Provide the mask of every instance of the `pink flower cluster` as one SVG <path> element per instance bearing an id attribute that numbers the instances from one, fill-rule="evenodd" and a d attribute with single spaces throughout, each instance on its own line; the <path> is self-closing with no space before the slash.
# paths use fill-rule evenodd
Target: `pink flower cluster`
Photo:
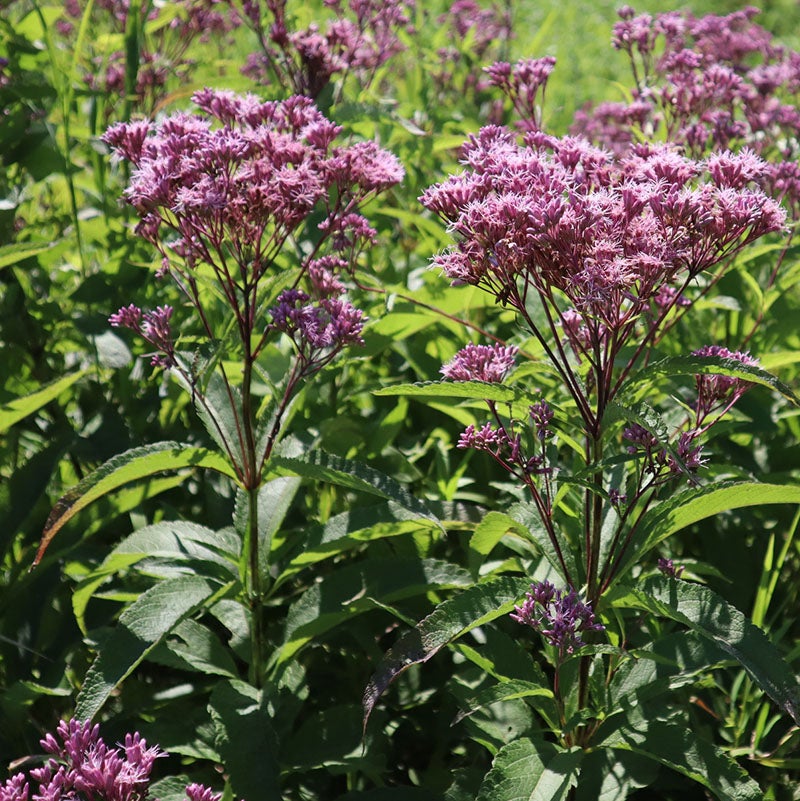
<path id="1" fill-rule="evenodd" d="M 413 31 L 411 20 L 415 0 L 349 0 L 346 6 L 339 0 L 324 0 L 325 5 L 333 12 L 334 18 L 323 28 L 315 22 L 303 29 L 291 30 L 291 19 L 286 12 L 287 0 L 245 0 L 243 5 L 246 18 L 258 34 L 262 50 L 250 55 L 243 72 L 261 84 L 271 85 L 274 81 L 287 91 L 316 99 L 334 77 L 353 71 L 360 75 L 363 83 L 368 83 L 377 68 L 404 49 L 398 34 L 400 30 Z"/>
<path id="2" fill-rule="evenodd" d="M 606 628 L 596 620 L 590 603 L 583 602 L 572 587 L 567 591 L 557 590 L 553 584 L 547 581 L 533 583 L 522 605 L 516 607 L 510 617 L 518 623 L 529 626 L 544 636 L 547 641 L 558 649 L 560 660 L 585 645 L 581 634 L 590 631 L 602 631 Z"/>
<path id="3" fill-rule="evenodd" d="M 696 428 L 704 427 L 706 419 L 713 414 L 718 418 L 733 406 L 740 397 L 746 392 L 750 385 L 745 379 L 720 374 L 697 374 L 695 378 L 697 392 L 696 411 Z M 692 356 L 711 357 L 730 360 L 734 366 L 757 367 L 759 361 L 746 352 L 733 352 L 723 346 L 711 345 L 693 351 Z"/>
<path id="4" fill-rule="evenodd" d="M 484 8 L 473 0 L 455 0 L 447 11 L 436 19 L 436 25 L 446 27 L 448 31 L 447 41 L 452 43 L 436 51 L 440 61 L 439 69 L 431 73 L 431 78 L 437 89 L 440 102 L 451 102 L 457 93 L 463 102 L 464 95 L 472 94 L 475 101 L 480 102 L 477 94 L 485 91 L 491 85 L 482 67 L 495 54 L 497 58 L 513 34 L 511 12 L 508 6 L 503 8 L 494 3 Z M 465 40 L 469 43 L 468 47 L 464 45 Z"/>
<path id="5" fill-rule="evenodd" d="M 325 118 L 308 98 L 297 96 L 284 101 L 263 102 L 254 97 L 207 89 L 193 95 L 200 114 L 177 113 L 158 122 L 121 123 L 111 127 L 103 138 L 117 156 L 130 162 L 134 169 L 125 196 L 141 218 L 136 231 L 161 252 L 163 273 L 172 274 L 206 321 L 196 270 L 202 264 L 211 269 L 227 303 L 234 311 L 244 343 L 257 328 L 260 279 L 275 269 L 275 260 L 289 238 L 299 234 L 312 213 L 321 213 L 316 242 L 297 267 L 297 281 L 306 278 L 315 298 L 330 298 L 345 290 L 339 277 L 350 268 L 362 248 L 376 236 L 359 209 L 363 201 L 403 179 L 403 170 L 396 158 L 370 140 L 337 147 L 334 142 L 341 129 Z M 330 334 L 340 344 L 359 341 L 360 318 L 348 303 L 331 299 L 321 301 L 313 315 L 317 326 L 303 325 L 292 329 L 292 337 L 309 336 L 308 347 L 321 347 L 315 332 L 328 331 L 329 325 L 346 326 L 347 333 Z M 112 324 L 130 327 L 172 358 L 166 309 L 143 315 L 130 306 L 112 317 Z M 331 252 L 324 255 L 320 249 L 326 245 Z"/>
<path id="6" fill-rule="evenodd" d="M 634 334 L 641 320 L 649 327 L 679 303 L 690 282 L 702 272 L 712 270 L 759 236 L 782 229 L 786 215 L 779 205 L 751 183 L 768 166 L 751 152 L 717 154 L 704 161 L 691 160 L 669 146 L 639 145 L 618 158 L 578 137 L 557 138 L 535 132 L 527 134 L 522 145 L 509 129 L 490 125 L 471 137 L 463 149 L 465 171 L 427 189 L 420 201 L 445 220 L 457 238 L 456 245 L 433 260 L 453 283 L 478 285 L 524 315 L 529 294 L 536 293 L 547 303 L 574 351 L 604 369 Z"/>
<path id="7" fill-rule="evenodd" d="M 664 448 L 652 432 L 637 424 L 632 424 L 624 429 L 623 438 L 628 442 L 627 449 L 628 453 L 644 459 L 646 471 L 654 477 L 654 481 L 662 481 L 674 476 L 696 473 L 705 462 L 699 440 L 705 433 L 729 411 L 750 386 L 749 382 L 737 377 L 714 373 L 700 373 L 695 376 L 697 396 L 694 406 L 694 416 L 686 421 L 684 430 L 680 431 L 671 450 Z M 757 367 L 759 362 L 746 352 L 733 352 L 722 346 L 711 345 L 692 351 L 693 356 L 728 360 L 733 367 Z"/>
<path id="8" fill-rule="evenodd" d="M 604 103 L 579 113 L 573 130 L 619 153 L 630 148 L 642 133 L 663 137 L 698 156 L 711 150 L 736 149 L 746 145 L 771 163 L 759 180 L 775 196 L 785 196 L 794 212 L 800 200 L 800 173 L 796 165 L 800 127 L 798 96 L 800 89 L 800 54 L 774 43 L 771 34 L 753 21 L 759 12 L 751 6 L 722 16 L 710 15 L 699 18 L 685 12 L 637 15 L 628 5 L 619 11 L 621 20 L 614 28 L 613 46 L 629 55 L 635 84 L 630 102 Z"/>
<path id="9" fill-rule="evenodd" d="M 541 113 L 547 81 L 555 66 L 556 58 L 548 57 L 520 60 L 513 65 L 506 62 L 497 62 L 486 68 L 490 84 L 499 88 L 510 100 L 519 117 L 519 126 L 524 130 L 533 131 L 541 128 Z"/>
<path id="10" fill-rule="evenodd" d="M 170 320 L 173 310 L 170 306 L 157 307 L 154 311 L 144 312 L 133 304 L 122 308 L 118 312 L 110 316 L 109 321 L 112 327 L 122 327 L 130 329 L 137 333 L 147 342 L 156 348 L 156 353 L 152 356 L 151 365 L 169 368 L 175 364 L 174 345 L 170 325 Z"/>
<path id="11" fill-rule="evenodd" d="M 108 748 L 99 735 L 99 725 L 71 720 L 59 722 L 55 736 L 49 733 L 41 740 L 42 747 L 51 757 L 43 767 L 30 770 L 28 776 L 22 772 L 12 775 L 0 788 L 0 801 L 71 801 L 75 799 L 91 799 L 95 801 L 142 801 L 148 797 L 151 770 L 156 759 L 167 755 L 156 746 L 149 747 L 138 733 L 126 734 L 124 742 L 117 748 Z M 216 794 L 203 785 L 191 784 L 185 788 L 188 801 L 220 801 L 222 794 Z M 30 794 L 31 780 L 38 784 L 38 790 Z"/>
<path id="12" fill-rule="evenodd" d="M 311 302 L 310 296 L 299 290 L 287 290 L 279 296 L 277 305 L 268 311 L 272 321 L 270 328 L 288 335 L 292 340 L 300 357 L 301 373 L 313 372 L 329 362 L 347 345 L 362 344 L 363 314 L 345 300 L 324 297 L 317 302 Z"/>
<path id="13" fill-rule="evenodd" d="M 513 368 L 518 348 L 511 346 L 494 345 L 490 346 L 470 344 L 458 352 L 455 357 L 440 369 L 445 378 L 456 381 L 466 381 L 475 380 L 493 383 L 501 383 Z"/>
<path id="14" fill-rule="evenodd" d="M 187 79 L 195 64 L 185 56 L 192 41 L 209 42 L 212 37 L 220 37 L 239 26 L 240 19 L 230 3 L 219 0 L 176 0 L 169 4 L 169 20 L 159 21 L 168 6 L 153 3 L 137 6 L 136 14 L 147 8 L 147 17 L 141 29 L 147 33 L 140 42 L 137 57 L 134 96 L 139 107 L 148 111 L 154 110 L 156 103 L 164 95 L 169 78 Z M 83 76 L 89 88 L 105 95 L 125 97 L 128 93 L 126 72 L 130 67 L 127 54 L 121 49 L 92 58 L 93 69 Z M 103 17 L 120 36 L 129 28 L 130 0 L 96 0 L 94 12 L 98 18 Z M 75 0 L 67 0 L 64 5 L 64 15 L 56 25 L 63 37 L 73 37 L 75 26 L 83 15 L 85 3 Z"/>

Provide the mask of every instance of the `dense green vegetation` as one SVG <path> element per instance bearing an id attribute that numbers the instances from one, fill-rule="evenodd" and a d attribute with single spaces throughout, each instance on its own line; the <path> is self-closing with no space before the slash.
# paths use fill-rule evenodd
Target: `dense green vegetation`
<path id="1" fill-rule="evenodd" d="M 735 2 L 693 2 L 679 19 L 740 13 L 680 40 L 707 58 L 686 71 L 693 81 L 721 66 L 736 78 L 725 96 L 718 74 L 694 106 L 680 98 L 661 37 L 649 54 L 611 47 L 617 9 L 611 2 L 381 3 L 75 2 L 54 4 L 5 2 L 0 25 L 0 753 L 10 777 L 61 719 L 93 719 L 110 745 L 135 730 L 170 754 L 154 766 L 150 798 L 182 799 L 187 782 L 200 782 L 232 799 L 643 799 L 794 799 L 800 782 L 798 665 L 800 417 L 798 411 L 800 269 L 793 237 L 800 201 L 793 173 L 800 147 L 798 4 L 771 2 L 751 21 Z M 650 104 L 609 132 L 583 123 L 602 102 Z M 594 176 L 590 154 L 563 137 L 579 130 L 618 150 Z M 552 185 L 552 203 L 569 199 L 542 246 L 531 220 Z M 750 177 L 720 180 L 709 165 L 730 147 L 735 167 L 763 158 Z M 603 265 L 600 230 L 624 276 L 601 286 L 587 265 Z M 455 257 L 466 244 L 483 277 L 453 282 Z M 486 222 L 500 194 L 524 211 Z M 671 177 L 662 147 L 673 147 L 689 177 Z M 467 344 L 483 346 L 485 362 L 463 365 Z M 535 59 L 543 79 L 522 77 L 521 59 Z M 728 55 L 719 29 L 744 36 Z M 689 129 L 722 120 L 702 143 Z M 571 621 L 568 635 L 553 633 L 556 613 Z M 489 445 L 465 436 L 495 425 Z M 508 62 L 507 83 L 483 68 Z M 446 187 L 464 171 L 464 199 Z M 665 11 L 655 2 L 637 4 L 636 13 Z M 346 295 L 320 287 L 339 280 Z"/>

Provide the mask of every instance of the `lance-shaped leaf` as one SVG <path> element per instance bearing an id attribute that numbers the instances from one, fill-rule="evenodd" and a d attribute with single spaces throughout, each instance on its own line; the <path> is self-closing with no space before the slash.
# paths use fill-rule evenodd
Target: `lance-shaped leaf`
<path id="1" fill-rule="evenodd" d="M 577 782 L 583 753 L 581 749 L 575 748 L 568 751 L 561 751 L 554 744 L 541 740 L 523 739 L 512 742 L 500 749 L 494 759 L 492 768 L 484 779 L 476 801 L 561 801 Z"/>
<path id="2" fill-rule="evenodd" d="M 772 374 L 757 366 L 746 365 L 737 359 L 720 357 L 688 356 L 678 356 L 663 359 L 644 368 L 631 377 L 624 387 L 623 393 L 638 384 L 649 381 L 657 377 L 666 376 L 709 374 L 719 374 L 767 387 L 784 396 L 794 404 L 800 406 L 800 398 L 785 384 Z"/>
<path id="3" fill-rule="evenodd" d="M 469 588 L 457 596 L 442 603 L 413 629 L 402 636 L 384 656 L 370 680 L 364 693 L 363 700 L 365 727 L 375 703 L 393 680 L 412 665 L 427 661 L 446 645 L 474 628 L 511 612 L 515 604 L 531 588 L 529 579 L 504 576 Z"/>
<path id="4" fill-rule="evenodd" d="M 760 801 L 764 796 L 759 787 L 735 761 L 721 750 L 692 731 L 672 723 L 663 721 L 638 721 L 636 726 L 623 726 L 601 744 L 606 747 L 630 751 L 660 763 L 704 786 L 721 801 Z"/>
<path id="5" fill-rule="evenodd" d="M 125 679 L 170 630 L 204 603 L 226 591 L 226 587 L 196 576 L 184 576 L 161 581 L 144 593 L 122 613 L 117 626 L 100 647 L 98 655 L 87 673 L 76 703 L 76 717 L 81 720 L 92 719 L 118 684 Z"/>
<path id="6" fill-rule="evenodd" d="M 8 244 L 0 247 L 0 270 L 8 266 L 12 265 L 50 249 L 54 243 L 50 242 L 45 243 L 39 242 L 27 242 Z"/>
<path id="7" fill-rule="evenodd" d="M 498 702 L 526 698 L 543 698 L 550 702 L 555 696 L 549 688 L 524 680 L 511 680 L 487 687 L 468 699 L 463 704 L 464 708 L 457 714 L 451 725 L 454 725 L 473 714 L 482 708 Z"/>
<path id="8" fill-rule="evenodd" d="M 269 466 L 273 472 L 280 474 L 289 474 L 327 482 L 394 501 L 402 506 L 430 519 L 436 520 L 436 516 L 427 504 L 407 491 L 401 484 L 394 479 L 361 463 L 335 456 L 318 450 L 301 457 L 276 454 L 270 458 Z"/>
<path id="9" fill-rule="evenodd" d="M 0 406 L 0 432 L 5 431 L 13 425 L 36 411 L 57 397 L 86 373 L 86 371 L 79 371 L 68 375 L 28 395 L 16 399 Z"/>
<path id="10" fill-rule="evenodd" d="M 452 398 L 482 400 L 489 400 L 497 402 L 513 402 L 523 400 L 525 395 L 519 390 L 507 385 L 480 381 L 429 381 L 385 387 L 374 391 L 374 395 L 393 396 L 397 395 L 422 398 Z"/>
<path id="11" fill-rule="evenodd" d="M 279 786 L 278 739 L 274 730 L 267 700 L 261 691 L 242 681 L 223 681 L 215 687 L 211 695 L 209 707 L 216 730 L 216 745 L 224 763 L 235 798 L 258 799 L 276 799 L 280 797 Z"/>
<path id="12" fill-rule="evenodd" d="M 641 560 L 644 554 L 672 534 L 696 522 L 732 509 L 771 504 L 800 503 L 800 485 L 763 484 L 755 482 L 729 482 L 685 491 L 667 500 L 645 513 L 625 553 L 615 568 L 615 580 L 622 576 L 633 562 Z"/>
<path id="13" fill-rule="evenodd" d="M 619 586 L 603 597 L 605 602 L 617 607 L 635 608 L 679 622 L 711 641 L 740 664 L 764 692 L 797 723 L 800 723 L 800 687 L 794 673 L 761 629 L 752 624 L 744 615 L 707 587 L 654 575 L 632 588 Z"/>
<path id="14" fill-rule="evenodd" d="M 174 442 L 163 442 L 129 450 L 112 458 L 85 478 L 58 501 L 51 512 L 46 522 L 39 547 L 33 565 L 38 564 L 52 539 L 63 526 L 81 510 L 96 500 L 131 482 L 143 479 L 159 473 L 195 468 L 209 468 L 235 479 L 236 475 L 231 465 L 221 454 L 207 449 Z"/>

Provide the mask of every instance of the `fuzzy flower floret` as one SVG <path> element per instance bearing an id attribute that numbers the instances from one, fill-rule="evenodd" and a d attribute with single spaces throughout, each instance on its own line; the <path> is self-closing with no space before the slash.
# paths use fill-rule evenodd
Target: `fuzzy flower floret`
<path id="1" fill-rule="evenodd" d="M 513 368 L 516 355 L 519 349 L 514 346 L 488 345 L 480 345 L 470 344 L 461 350 L 447 363 L 440 369 L 445 378 L 456 381 L 478 380 L 493 383 L 501 383 Z"/>
<path id="2" fill-rule="evenodd" d="M 312 302 L 310 296 L 299 290 L 287 290 L 279 296 L 277 305 L 268 311 L 272 319 L 271 328 L 286 334 L 292 339 L 300 352 L 308 354 L 326 351 L 337 351 L 348 345 L 362 344 L 363 313 L 346 301 L 330 298 L 324 298 L 318 302 Z"/>
<path id="3" fill-rule="evenodd" d="M 526 593 L 526 600 L 511 613 L 511 618 L 517 622 L 529 626 L 544 636 L 547 641 L 558 649 L 561 659 L 566 654 L 572 654 L 577 649 L 585 645 L 580 633 L 591 631 L 603 631 L 605 627 L 596 621 L 590 603 L 584 603 L 572 587 L 567 591 L 557 590 L 554 585 L 546 581 L 531 584 L 530 592 Z"/>

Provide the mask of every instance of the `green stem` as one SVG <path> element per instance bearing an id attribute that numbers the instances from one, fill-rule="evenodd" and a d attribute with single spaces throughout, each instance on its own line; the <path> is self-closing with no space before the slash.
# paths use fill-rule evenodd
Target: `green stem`
<path id="1" fill-rule="evenodd" d="M 258 502 L 259 489 L 257 486 L 247 490 L 248 510 L 248 518 L 246 538 L 246 546 L 248 561 L 248 602 L 251 618 L 251 645 L 250 682 L 255 688 L 260 688 L 262 684 L 263 670 L 262 660 L 264 648 L 263 609 L 263 600 L 259 559 Z"/>
<path id="2" fill-rule="evenodd" d="M 247 557 L 247 572 L 246 589 L 251 618 L 251 649 L 250 680 L 253 686 L 261 688 L 263 676 L 264 634 L 263 623 L 263 592 L 260 567 L 259 544 L 258 496 L 261 483 L 261 474 L 256 453 L 255 430 L 256 423 L 252 397 L 253 359 L 249 335 L 244 342 L 244 357 L 242 391 L 242 419 L 244 446 L 245 452 L 244 456 L 245 490 L 247 494 L 248 514 L 244 545 Z M 251 320 L 250 314 L 246 314 L 247 322 Z M 245 325 L 246 330 L 250 332 L 251 326 Z"/>

